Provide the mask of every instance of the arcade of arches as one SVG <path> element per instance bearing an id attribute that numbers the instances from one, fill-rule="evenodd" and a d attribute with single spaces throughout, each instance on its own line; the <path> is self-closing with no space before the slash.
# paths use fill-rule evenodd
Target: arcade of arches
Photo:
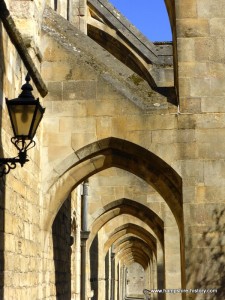
<path id="1" fill-rule="evenodd" d="M 186 300 L 219 300 L 225 297 L 224 229 L 225 207 L 225 142 L 225 66 L 224 61 L 225 17 L 223 0 L 165 0 L 174 41 L 163 43 L 151 43 L 106 0 L 37 0 L 27 1 L 1 0 L 0 5 L 0 98 L 17 98 L 27 70 L 31 76 L 34 95 L 40 94 L 42 103 L 46 108 L 44 118 L 35 138 L 36 146 L 28 151 L 29 161 L 22 168 L 18 166 L 0 181 L 0 299 L 13 300 L 33 299 L 38 300 L 135 300 L 139 299 Z M 0 149 L 2 157 L 15 157 L 15 150 L 9 141 L 12 135 L 5 102 L 0 100 Z"/>

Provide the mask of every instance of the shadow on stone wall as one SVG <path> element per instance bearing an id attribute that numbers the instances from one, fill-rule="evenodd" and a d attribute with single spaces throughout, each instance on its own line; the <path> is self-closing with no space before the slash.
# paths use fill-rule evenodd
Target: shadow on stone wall
<path id="1" fill-rule="evenodd" d="M 5 211 L 5 191 L 4 178 L 0 178 L 0 299 L 4 299 L 4 271 L 5 267 L 4 256 L 4 250 L 5 246 L 4 237 L 4 221 L 5 215 L 4 217 Z M 3 44 L 2 29 L 2 24 L 0 20 L 0 135 L 1 133 L 2 123 L 2 112 L 3 90 L 3 79 L 5 71 L 4 58 Z M 3 157 L 2 140 L 2 135 L 1 135 L 0 136 L 0 157 Z"/>
<path id="2" fill-rule="evenodd" d="M 198 249 L 193 251 L 191 255 L 189 271 L 188 273 L 189 275 L 187 282 L 191 288 L 205 290 L 217 289 L 217 293 L 197 294 L 192 294 L 191 299 L 218 300 L 225 299 L 225 209 L 219 211 L 215 209 L 212 214 L 213 220 L 213 225 L 206 230 L 203 234 L 198 244 Z"/>
<path id="3" fill-rule="evenodd" d="M 99 254 L 98 247 L 98 235 L 96 235 L 91 245 L 90 250 L 90 270 L 91 276 L 90 280 L 91 288 L 94 292 L 94 296 L 93 296 L 92 300 L 96 300 L 99 299 L 98 296 L 98 258 L 98 252 Z"/>
<path id="4" fill-rule="evenodd" d="M 64 203 L 60 209 L 54 221 L 52 226 L 53 248 L 53 252 L 55 271 L 55 277 L 56 299 L 59 300 L 71 300 L 71 200 L 69 197 Z"/>

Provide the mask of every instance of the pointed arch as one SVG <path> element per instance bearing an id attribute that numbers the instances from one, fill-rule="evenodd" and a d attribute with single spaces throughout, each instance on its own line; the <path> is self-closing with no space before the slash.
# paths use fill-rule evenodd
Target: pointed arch
<path id="1" fill-rule="evenodd" d="M 146 181 L 149 184 L 164 198 L 171 210 L 176 220 L 180 232 L 183 232 L 182 189 L 182 182 L 181 178 L 177 172 L 163 160 L 148 150 L 131 142 L 117 138 L 111 137 L 90 144 L 84 147 L 70 155 L 57 166 L 49 175 L 49 179 L 46 183 L 44 194 L 44 200 L 49 207 L 49 209 L 43 217 L 44 230 L 48 231 L 52 223 L 57 212 L 67 197 L 76 186 L 89 177 L 101 171 L 111 167 L 117 167 L 132 173 Z M 48 185 L 50 181 L 51 186 Z"/>
<path id="2" fill-rule="evenodd" d="M 91 244 L 94 238 L 97 233 L 102 227 L 105 224 L 110 220 L 114 218 L 119 215 L 128 214 L 133 216 L 145 222 L 153 231 L 157 237 L 163 248 L 164 242 L 164 224 L 157 214 L 156 214 L 151 210 L 147 207 L 139 203 L 132 200 L 123 198 L 112 202 L 105 206 L 94 214 L 94 218 L 95 220 L 91 226 L 91 234 L 87 243 Z"/>
<path id="3" fill-rule="evenodd" d="M 156 257 L 156 250 L 157 246 L 156 243 L 156 239 L 152 234 L 142 227 L 138 225 L 130 223 L 123 224 L 125 225 L 120 226 L 113 231 L 110 235 L 107 241 L 104 246 L 104 249 L 106 253 L 111 246 L 111 245 L 122 237 L 126 234 L 132 234 L 136 236 L 137 236 L 144 241 L 152 248 L 153 252 L 155 255 Z"/>
<path id="4" fill-rule="evenodd" d="M 153 254 L 152 250 L 147 243 L 137 237 L 126 237 L 118 241 L 114 246 L 114 252 L 119 255 L 120 255 L 121 252 L 122 257 L 125 250 L 130 250 L 131 255 L 133 252 L 134 254 L 139 250 L 144 254 L 142 255 L 148 258 L 148 262 L 153 259 Z M 133 250 L 135 249 L 136 251 Z"/>

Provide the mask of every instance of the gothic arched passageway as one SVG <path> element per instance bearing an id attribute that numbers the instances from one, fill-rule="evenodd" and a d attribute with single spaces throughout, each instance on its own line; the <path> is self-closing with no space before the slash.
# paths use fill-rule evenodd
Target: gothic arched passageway
<path id="1" fill-rule="evenodd" d="M 26 1 L 0 0 L 0 113 L 1 157 L 0 172 L 3 176 L 0 189 L 0 299 L 79 300 L 125 300 L 143 297 L 141 290 L 147 288 L 185 289 L 182 293 L 151 295 L 154 300 L 160 297 L 164 300 L 208 299 L 212 300 L 225 299 L 224 227 L 225 207 L 225 105 L 225 65 L 224 61 L 225 13 L 223 0 L 164 0 L 169 16 L 172 32 L 172 43 L 153 43 L 147 40 L 106 0 L 40 0 Z M 27 71 L 31 77 L 34 97 L 42 96 L 40 101 L 46 109 L 42 122 L 36 131 L 34 147 L 29 149 L 26 164 L 22 167 L 17 163 L 26 155 L 26 151 L 18 154 L 10 140 L 14 142 L 13 133 L 4 98 L 17 99 Z M 24 125 L 29 119 L 15 109 L 15 120 Z M 142 16 L 142 6 L 138 3 L 136 14 Z M 210 292 L 202 294 L 192 293 L 198 289 Z M 24 135 L 18 138 L 24 145 Z"/>
<path id="2" fill-rule="evenodd" d="M 61 166 L 62 176 L 50 189 L 48 194 L 55 201 L 51 202 L 52 207 L 60 205 L 62 194 L 60 187 L 64 187 L 64 197 L 68 194 L 75 194 L 76 202 L 74 209 L 84 219 L 84 209 L 86 215 L 85 228 L 80 228 L 81 248 L 81 265 L 83 256 L 85 256 L 85 275 L 81 276 L 80 286 L 85 282 L 85 293 L 93 296 L 95 300 L 114 298 L 113 299 L 125 299 L 126 294 L 134 295 L 126 274 L 137 265 L 137 273 L 134 277 L 146 288 L 165 288 L 167 284 L 176 287 L 182 284 L 182 273 L 181 269 L 182 257 L 182 222 L 179 215 L 179 224 L 175 218 L 177 213 L 176 209 L 171 211 L 170 207 L 174 200 L 168 197 L 167 193 L 171 194 L 175 191 L 174 198 L 178 195 L 177 191 L 178 186 L 174 185 L 179 182 L 178 175 L 163 162 L 149 152 L 134 144 L 116 139 L 109 139 L 86 147 L 80 150 L 80 161 L 66 170 L 64 169 L 67 164 L 65 159 Z M 88 180 L 88 194 L 80 197 L 81 182 Z M 179 202 L 175 205 L 180 211 L 181 207 Z M 167 204 L 161 195 L 166 195 Z M 127 199 L 127 195 L 132 196 L 133 200 Z M 140 297 L 140 289 L 135 296 Z M 174 277 L 176 275 L 176 284 L 174 285 Z M 50 195 L 54 190 L 54 198 Z M 87 203 L 83 206 L 84 198 Z M 170 177 L 173 172 L 175 177 Z"/>

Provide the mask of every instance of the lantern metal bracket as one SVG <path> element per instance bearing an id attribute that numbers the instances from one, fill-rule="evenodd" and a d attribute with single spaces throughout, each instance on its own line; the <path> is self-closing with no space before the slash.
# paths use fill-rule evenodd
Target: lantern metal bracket
<path id="1" fill-rule="evenodd" d="M 6 103 L 8 110 L 11 123 L 14 135 L 11 139 L 11 141 L 18 151 L 18 156 L 11 158 L 0 158 L 0 177 L 2 177 L 10 172 L 11 169 L 15 169 L 18 163 L 23 167 L 24 164 L 29 161 L 27 157 L 27 151 L 35 146 L 36 144 L 33 139 L 36 132 L 38 126 L 43 116 L 45 109 L 41 105 L 37 97 L 36 101 L 32 93 L 33 88 L 30 83 L 29 83 L 31 79 L 28 73 L 26 77 L 25 76 L 26 83 L 22 85 L 21 89 L 22 91 L 18 97 L 9 101 L 6 97 Z"/>
<path id="2" fill-rule="evenodd" d="M 26 140 L 22 138 L 20 139 L 14 137 L 10 139 L 12 140 L 11 141 L 17 149 L 18 151 L 18 156 L 11 158 L 0 158 L 0 177 L 2 177 L 10 172 L 11 169 L 15 169 L 16 168 L 16 164 L 19 163 L 22 168 L 24 164 L 30 160 L 28 159 L 27 158 L 27 150 L 31 149 L 32 148 L 36 145 L 35 141 L 31 140 L 27 141 Z"/>

